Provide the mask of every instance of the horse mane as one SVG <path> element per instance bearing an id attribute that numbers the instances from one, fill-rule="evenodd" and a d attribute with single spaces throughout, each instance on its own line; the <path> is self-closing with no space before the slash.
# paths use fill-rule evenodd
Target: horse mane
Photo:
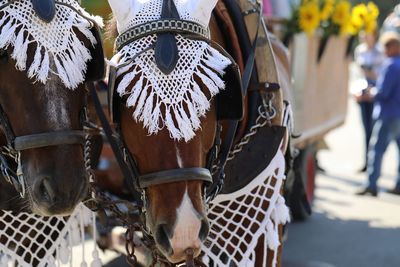
<path id="1" fill-rule="evenodd" d="M 105 25 L 105 39 L 109 40 L 113 40 L 118 37 L 117 22 L 115 16 L 111 13 Z"/>

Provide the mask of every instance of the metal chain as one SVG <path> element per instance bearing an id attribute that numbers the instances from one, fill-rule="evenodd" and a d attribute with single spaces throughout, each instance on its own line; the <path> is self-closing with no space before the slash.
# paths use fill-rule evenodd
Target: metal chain
<path id="1" fill-rule="evenodd" d="M 256 120 L 255 125 L 252 126 L 247 134 L 243 136 L 239 143 L 234 146 L 229 153 L 227 160 L 228 162 L 234 159 L 236 155 L 242 151 L 244 147 L 248 144 L 253 136 L 256 135 L 259 129 L 271 124 L 272 119 L 276 118 L 277 113 L 275 108 L 273 107 L 272 102 L 273 98 L 273 94 L 267 94 L 267 96 L 262 96 L 262 104 L 258 107 L 258 111 L 259 115 Z M 219 170 L 217 164 L 213 165 L 212 174 L 216 174 Z M 268 98 L 268 102 L 267 99 L 265 99 Z"/>
<path id="2" fill-rule="evenodd" d="M 24 177 L 22 169 L 21 158 L 21 154 L 12 148 L 8 146 L 4 146 L 0 148 L 1 157 L 0 155 L 0 169 L 3 176 L 7 182 L 14 186 L 18 193 L 20 194 L 21 198 L 24 198 L 26 193 L 26 189 Z M 10 167 L 8 161 L 6 157 L 13 159 L 17 165 L 17 171 L 15 172 L 13 168 Z"/>

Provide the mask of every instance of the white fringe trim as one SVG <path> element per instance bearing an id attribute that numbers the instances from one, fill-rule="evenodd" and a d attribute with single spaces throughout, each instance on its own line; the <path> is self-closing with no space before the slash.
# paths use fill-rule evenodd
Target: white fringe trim
<path id="1" fill-rule="evenodd" d="M 77 13 L 65 6 L 58 4 L 56 10 L 57 14 L 51 23 L 46 23 L 37 18 L 30 1 L 27 1 L 22 4 L 17 2 L 11 3 L 0 11 L 1 16 L 0 25 L 1 30 L 0 35 L 0 49 L 5 49 L 9 46 L 12 46 L 12 52 L 11 56 L 16 62 L 16 69 L 23 71 L 27 70 L 28 77 L 42 83 L 46 82 L 51 72 L 59 76 L 62 82 L 70 89 L 74 89 L 85 80 L 87 64 L 92 58 L 89 50 L 77 36 L 74 29 L 83 34 L 90 42 L 93 46 L 98 43 L 90 30 L 93 26 L 91 22 L 81 15 L 87 16 L 92 19 L 100 25 L 103 25 L 101 18 L 92 16 L 82 9 L 75 1 L 69 0 L 64 0 L 65 3 L 73 2 L 75 8 L 81 13 Z M 36 47 L 34 58 L 29 67 L 27 65 L 27 53 L 28 47 L 34 45 Z M 68 41 L 58 48 L 56 44 L 50 43 L 54 36 L 61 36 Z M 60 21 L 59 17 L 62 17 L 64 12 L 68 12 L 68 18 L 72 18 L 72 20 L 64 21 Z M 50 62 L 54 62 L 55 69 L 51 69 Z M 25 17 L 31 17 L 30 21 Z M 42 42 L 47 39 L 50 41 Z"/>
<path id="2" fill-rule="evenodd" d="M 155 65 L 144 60 L 137 59 L 123 68 L 119 70 L 119 74 L 123 74 L 123 77 L 117 88 L 117 92 L 122 96 L 129 95 L 126 103 L 128 107 L 134 107 L 133 118 L 138 122 L 142 122 L 150 135 L 155 134 L 165 127 L 168 129 L 171 138 L 177 140 L 183 140 L 187 142 L 195 136 L 195 132 L 201 128 L 200 118 L 204 116 L 210 107 L 210 100 L 215 95 L 225 88 L 225 84 L 222 78 L 225 68 L 232 62 L 231 61 L 209 45 L 205 44 L 200 51 L 189 51 L 189 53 L 202 53 L 198 61 L 191 72 L 186 69 L 182 69 L 176 68 L 171 76 L 162 74 Z M 164 96 L 164 90 L 179 90 L 178 96 L 173 99 Z M 162 88 L 160 80 L 167 80 L 171 79 L 170 83 L 172 88 Z M 205 87 L 210 97 L 209 99 L 202 90 Z M 198 83 L 195 79 L 196 75 L 202 83 Z M 172 77 L 179 77 L 179 80 Z M 134 79 L 138 80 L 133 84 Z M 147 71 L 150 67 L 151 71 Z"/>

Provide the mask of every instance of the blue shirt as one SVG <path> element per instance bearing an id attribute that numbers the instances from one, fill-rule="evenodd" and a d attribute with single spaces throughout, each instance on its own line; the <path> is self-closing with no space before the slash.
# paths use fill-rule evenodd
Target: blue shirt
<path id="1" fill-rule="evenodd" d="M 378 78 L 377 82 L 377 86 L 378 91 L 375 97 L 376 109 L 374 112 L 375 118 L 386 120 L 387 119 L 400 119 L 400 56 L 388 58 L 385 63 L 383 69 Z"/>

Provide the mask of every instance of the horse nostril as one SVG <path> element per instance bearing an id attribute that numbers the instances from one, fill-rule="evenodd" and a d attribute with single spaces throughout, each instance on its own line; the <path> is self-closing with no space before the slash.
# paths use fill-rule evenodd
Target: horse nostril
<path id="1" fill-rule="evenodd" d="M 49 178 L 45 177 L 45 179 L 44 177 L 40 183 L 39 188 L 39 190 L 40 198 L 49 203 L 50 204 L 51 204 L 57 201 L 57 197 L 50 183 L 50 182 Z"/>
<path id="2" fill-rule="evenodd" d="M 201 222 L 201 227 L 199 233 L 199 238 L 202 242 L 203 241 L 207 238 L 209 231 L 209 224 L 207 220 L 205 219 L 204 218 Z"/>
<path id="3" fill-rule="evenodd" d="M 155 238 L 156 241 L 161 248 L 169 255 L 173 253 L 173 251 L 171 245 L 169 241 L 169 235 L 170 235 L 166 224 L 161 224 L 156 227 Z"/>

